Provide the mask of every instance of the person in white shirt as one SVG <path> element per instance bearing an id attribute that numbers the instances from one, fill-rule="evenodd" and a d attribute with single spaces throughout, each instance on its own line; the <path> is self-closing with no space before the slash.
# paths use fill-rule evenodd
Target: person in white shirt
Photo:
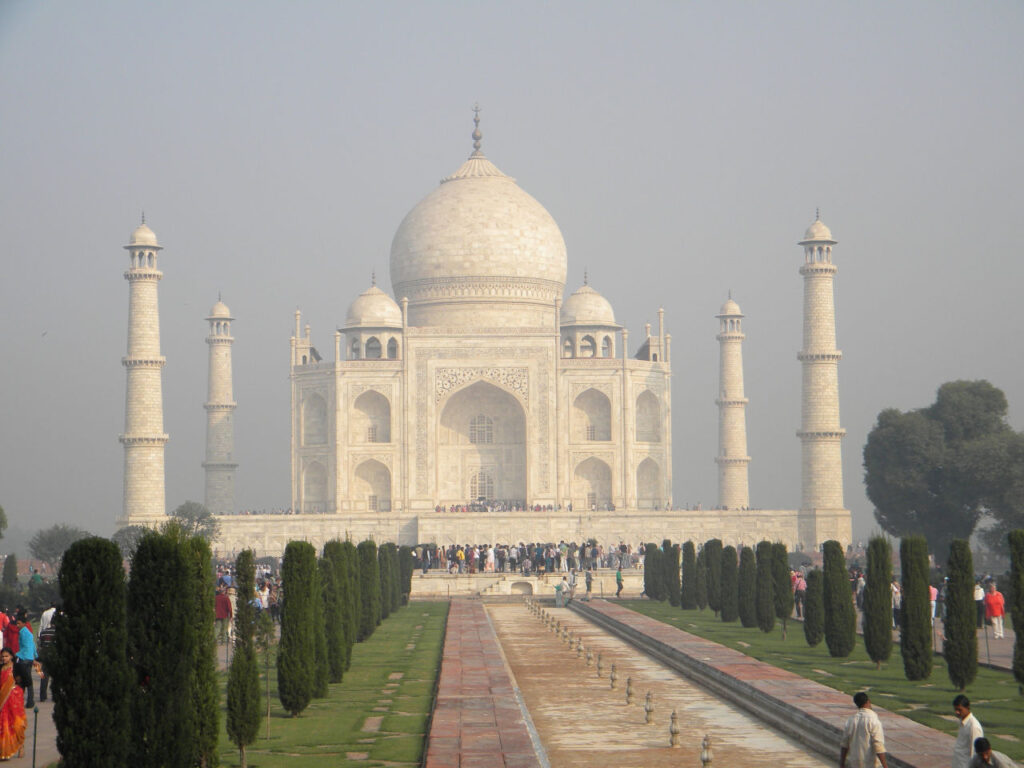
<path id="1" fill-rule="evenodd" d="M 852 697 L 859 710 L 846 721 L 840 745 L 840 768 L 873 768 L 880 763 L 884 768 L 888 768 L 882 725 L 877 715 L 873 712 L 867 692 L 859 692 Z"/>
<path id="2" fill-rule="evenodd" d="M 55 614 L 56 610 L 56 604 L 51 602 L 50 607 L 41 614 L 39 628 L 39 632 L 40 634 L 46 630 L 50 625 Z"/>
<path id="3" fill-rule="evenodd" d="M 984 733 L 981 724 L 971 713 L 969 699 L 961 693 L 953 701 L 954 712 L 960 721 L 959 729 L 952 756 L 952 768 L 969 768 L 971 761 L 974 756 L 974 746 L 975 740 L 983 737 Z"/>

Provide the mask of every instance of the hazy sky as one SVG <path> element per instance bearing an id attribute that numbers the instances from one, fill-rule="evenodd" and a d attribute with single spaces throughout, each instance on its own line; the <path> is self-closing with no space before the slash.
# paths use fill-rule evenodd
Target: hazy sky
<path id="1" fill-rule="evenodd" d="M 123 248 L 142 211 L 164 247 L 160 288 L 168 508 L 203 495 L 207 314 L 220 290 L 234 314 L 237 502 L 243 509 L 289 505 L 289 340 L 296 306 L 312 325 L 315 345 L 331 354 L 333 332 L 374 269 L 387 290 L 390 241 L 403 215 L 471 152 L 472 104 L 481 103 L 485 153 L 553 214 L 567 242 L 571 292 L 586 268 L 636 342 L 662 304 L 673 336 L 674 490 L 677 504 L 716 503 L 717 311 L 730 289 L 744 311 L 751 499 L 753 506 L 792 508 L 800 503 L 799 416 L 802 277 L 800 240 L 818 205 L 838 241 L 836 290 L 846 498 L 859 537 L 875 526 L 862 484 L 861 448 L 880 408 L 927 406 L 942 381 L 985 377 L 1008 393 L 1012 426 L 1024 428 L 1024 380 L 1017 299 L 1023 281 L 1024 4 L 1017 2 L 785 3 L 632 3 L 45 2 L 2 0 L 0 14 L 0 499 L 13 526 L 27 531 L 64 521 L 109 535 L 122 504 L 124 369 L 128 295 Z"/>

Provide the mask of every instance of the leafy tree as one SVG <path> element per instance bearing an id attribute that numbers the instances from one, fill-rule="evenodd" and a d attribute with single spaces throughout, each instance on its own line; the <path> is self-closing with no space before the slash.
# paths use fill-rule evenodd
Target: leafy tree
<path id="1" fill-rule="evenodd" d="M 695 599 L 697 607 L 701 610 L 708 606 L 707 585 L 707 569 L 705 551 L 703 546 L 697 554 L 696 561 L 695 594 Z"/>
<path id="2" fill-rule="evenodd" d="M 697 607 L 696 592 L 696 554 L 693 540 L 688 540 L 682 546 L 682 577 L 680 603 L 682 610 L 692 610 Z"/>
<path id="3" fill-rule="evenodd" d="M 39 530 L 29 542 L 29 550 L 33 558 L 37 559 L 50 564 L 57 564 L 67 549 L 76 541 L 92 536 L 89 532 L 74 526 L 63 524 L 57 524 L 45 529 Z"/>
<path id="4" fill-rule="evenodd" d="M 15 588 L 18 584 L 18 562 L 16 554 L 12 553 L 5 557 L 2 582 L 6 586 Z"/>
<path id="5" fill-rule="evenodd" d="M 822 641 L 824 634 L 825 609 L 824 604 L 824 579 L 822 571 L 818 569 L 814 569 L 806 574 L 807 586 L 804 607 L 804 630 L 805 638 L 809 646 L 814 647 Z"/>
<path id="6" fill-rule="evenodd" d="M 716 617 L 721 609 L 721 566 L 722 544 L 721 539 L 712 539 L 706 542 L 704 549 L 707 572 L 707 598 L 708 604 L 715 613 Z"/>
<path id="7" fill-rule="evenodd" d="M 171 513 L 171 517 L 179 523 L 190 535 L 199 536 L 209 541 L 215 539 L 219 532 L 219 524 L 213 514 L 202 504 L 192 501 L 185 501 Z"/>
<path id="8" fill-rule="evenodd" d="M 127 620 L 129 656 L 135 668 L 137 682 L 130 697 L 131 720 L 129 765 L 192 766 L 196 738 L 196 712 L 193 698 L 195 674 L 193 670 L 197 643 L 194 613 L 196 600 L 192 593 L 191 567 L 181 540 L 175 537 L 151 532 L 142 538 L 132 560 L 131 577 L 127 592 Z"/>
<path id="9" fill-rule="evenodd" d="M 230 667 L 227 688 L 226 730 L 229 738 L 239 750 L 240 768 L 246 768 L 247 762 L 245 747 L 254 742 L 258 732 L 261 710 L 259 674 L 254 637 L 256 621 L 256 612 L 252 602 L 255 588 L 255 561 L 253 551 L 246 549 L 238 555 L 235 566 L 237 598 L 234 619 L 234 653 Z"/>
<path id="10" fill-rule="evenodd" d="M 1015 435 L 1006 424 L 1007 402 L 1004 393 L 986 381 L 953 381 L 940 386 L 935 402 L 929 407 L 907 412 L 890 409 L 881 412 L 864 448 L 865 482 L 868 496 L 876 507 L 875 515 L 882 528 L 894 536 L 924 535 L 938 558 L 945 554 L 954 538 L 969 539 L 983 511 L 988 509 L 1005 522 L 1024 512 L 1024 436 Z"/>
<path id="11" fill-rule="evenodd" d="M 866 583 L 863 596 L 863 633 L 865 648 L 869 656 L 876 664 L 876 668 L 881 669 L 881 663 L 890 659 L 892 651 L 892 593 L 891 589 L 892 573 L 892 551 L 888 540 L 880 535 L 870 539 L 867 552 L 867 566 Z"/>
<path id="12" fill-rule="evenodd" d="M 721 617 L 724 622 L 734 622 L 738 617 L 738 574 L 737 551 L 732 545 L 723 547 L 721 562 Z"/>
<path id="13" fill-rule="evenodd" d="M 325 545 L 323 558 L 320 562 L 323 591 L 325 630 L 331 683 L 338 683 L 342 681 L 348 655 L 345 623 L 347 619 L 347 597 L 345 593 L 345 584 L 346 576 L 342 562 L 341 543 L 335 539 Z"/>
<path id="14" fill-rule="evenodd" d="M 756 560 L 754 550 L 749 547 L 742 547 L 740 554 L 740 558 L 738 578 L 738 614 L 743 627 L 750 628 L 758 626 L 756 606 Z"/>
<path id="15" fill-rule="evenodd" d="M 1008 538 L 1011 560 L 1011 570 L 1009 590 L 1010 600 L 1008 608 L 1012 618 L 1015 635 L 1014 651 L 1012 667 L 1014 677 L 1024 691 L 1024 529 L 1009 532 Z"/>
<path id="16" fill-rule="evenodd" d="M 135 679 L 127 654 L 126 595 L 125 578 L 120 551 L 112 542 L 97 536 L 74 542 L 65 553 L 58 576 L 63 611 L 55 617 L 57 630 L 46 664 L 53 683 L 54 719 L 57 729 L 57 745 L 65 766 L 107 766 L 122 768 L 128 765 L 130 732 L 122 725 L 129 721 L 129 690 Z"/>
<path id="17" fill-rule="evenodd" d="M 284 597 L 281 614 L 281 632 L 277 659 L 278 695 L 284 709 L 294 718 L 307 707 L 314 694 L 316 669 L 316 635 L 314 628 L 315 577 L 317 570 L 315 549 L 308 542 L 292 541 L 286 545 L 282 566 L 282 582 Z"/>
<path id="18" fill-rule="evenodd" d="M 832 657 L 847 657 L 855 647 L 856 633 L 856 614 L 846 569 L 843 549 L 839 541 L 831 540 L 824 543 L 823 582 L 824 604 L 824 629 L 825 641 Z"/>
<path id="19" fill-rule="evenodd" d="M 757 544 L 755 553 L 756 563 L 755 606 L 758 626 L 763 632 L 768 633 L 773 629 L 775 620 L 774 591 L 774 582 L 772 570 L 772 546 L 770 541 L 763 541 Z"/>
<path id="20" fill-rule="evenodd" d="M 930 678 L 933 664 L 932 631 L 930 613 L 928 545 L 924 536 L 907 536 L 900 541 L 901 572 L 902 576 L 900 613 L 900 645 L 906 679 L 914 681 Z"/>
<path id="21" fill-rule="evenodd" d="M 360 618 L 357 639 L 360 643 L 371 636 L 381 620 L 381 601 L 380 578 L 376 544 L 371 540 L 365 540 L 357 546 L 360 595 Z"/>
<path id="22" fill-rule="evenodd" d="M 958 539 L 952 542 L 947 565 L 948 579 L 946 598 L 946 615 L 943 648 L 949 679 L 961 692 L 974 681 L 977 671 L 976 607 L 973 598 L 974 584 L 972 555 L 967 541 Z"/>
<path id="23" fill-rule="evenodd" d="M 788 559 L 788 553 L 785 544 L 778 542 L 772 544 L 772 556 L 773 602 L 775 615 L 782 623 L 782 637 L 785 641 L 787 634 L 787 622 L 793 611 L 794 599 Z"/>
<path id="24" fill-rule="evenodd" d="M 644 592 L 650 600 L 664 600 L 662 592 L 664 584 L 662 572 L 662 552 L 652 541 L 644 545 L 643 575 L 644 583 Z"/>
<path id="25" fill-rule="evenodd" d="M 312 628 L 315 650 L 315 664 L 313 694 L 314 698 L 324 698 L 329 694 L 330 664 L 327 645 L 325 611 L 322 577 L 325 569 L 330 573 L 330 566 L 322 561 L 318 561 L 313 576 L 312 613 L 313 611 Z"/>
<path id="26" fill-rule="evenodd" d="M 121 528 L 112 535 L 111 539 L 118 547 L 123 558 L 129 560 L 132 558 L 137 547 L 143 536 L 151 530 L 147 527 L 139 525 L 129 525 Z"/>
<path id="27" fill-rule="evenodd" d="M 662 546 L 663 554 L 663 572 L 667 599 L 672 607 L 680 607 L 681 595 L 680 566 L 680 546 L 671 544 L 670 540 L 665 539 Z"/>

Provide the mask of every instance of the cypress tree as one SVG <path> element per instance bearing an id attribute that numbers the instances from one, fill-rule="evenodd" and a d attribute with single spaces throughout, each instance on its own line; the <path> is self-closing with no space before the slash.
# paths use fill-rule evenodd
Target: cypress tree
<path id="1" fill-rule="evenodd" d="M 380 575 L 376 544 L 371 540 L 366 540 L 357 545 L 360 594 L 360 619 L 357 640 L 361 642 L 371 636 L 381 620 L 380 587 Z"/>
<path id="2" fill-rule="evenodd" d="M 18 567 L 16 554 L 12 553 L 5 558 L 3 571 L 2 582 L 4 586 L 15 587 L 18 585 Z"/>
<path id="3" fill-rule="evenodd" d="M 259 673 L 254 639 L 256 615 L 252 601 L 255 589 L 255 562 L 252 550 L 245 550 L 237 557 L 235 566 L 237 598 L 234 619 L 234 653 L 229 671 L 227 690 L 226 730 L 229 738 L 238 748 L 241 768 L 247 768 L 245 747 L 255 741 L 260 723 L 261 707 Z"/>
<path id="4" fill-rule="evenodd" d="M 1010 532 L 1008 536 L 1011 564 L 1010 584 L 1008 589 L 1009 595 L 1009 603 L 1008 608 L 1012 618 L 1015 635 L 1014 652 L 1012 665 L 1013 675 L 1024 692 L 1024 528 Z"/>
<path id="5" fill-rule="evenodd" d="M 127 655 L 126 588 L 121 556 L 117 545 L 106 539 L 91 537 L 74 542 L 64 554 L 58 577 L 63 611 L 55 617 L 57 632 L 46 659 L 47 670 L 52 677 L 54 706 L 53 717 L 57 730 L 57 746 L 66 766 L 106 766 L 122 768 L 127 765 L 130 733 L 123 725 L 129 720 L 129 690 L 135 681 Z"/>
<path id="6" fill-rule="evenodd" d="M 388 618 L 391 612 L 391 582 L 392 578 L 391 569 L 392 564 L 388 549 L 391 545 L 388 543 L 383 543 L 378 550 L 378 555 L 380 594 L 380 611 L 382 620 Z"/>
<path id="7" fill-rule="evenodd" d="M 346 576 L 342 562 L 341 543 L 335 539 L 324 545 L 321 578 L 323 589 L 325 629 L 331 683 L 338 683 L 342 681 L 348 658 L 347 636 L 345 623 L 347 618 L 347 597 L 344 593 Z"/>
<path id="8" fill-rule="evenodd" d="M 324 589 L 322 578 L 325 569 L 330 573 L 330 564 L 318 559 L 314 570 L 312 610 L 313 614 L 313 620 L 312 629 L 314 634 L 315 664 L 313 694 L 313 698 L 324 698 L 329 694 L 330 662 L 327 646 Z"/>
<path id="9" fill-rule="evenodd" d="M 721 578 L 722 544 L 721 539 L 711 539 L 704 546 L 707 575 L 707 598 L 708 604 L 717 616 L 721 608 Z"/>
<path id="10" fill-rule="evenodd" d="M 703 610 L 707 607 L 708 603 L 707 590 L 707 571 L 705 551 L 703 546 L 696 556 L 695 599 L 698 609 Z"/>
<path id="11" fill-rule="evenodd" d="M 317 574 L 316 555 L 313 545 L 302 541 L 290 541 L 286 546 L 282 566 L 282 582 L 284 598 L 281 608 L 280 640 L 277 661 L 278 695 L 284 709 L 294 718 L 307 707 L 314 694 L 316 682 L 316 633 L 314 629 L 314 580 Z"/>
<path id="12" fill-rule="evenodd" d="M 880 535 L 870 539 L 867 554 L 867 566 L 866 583 L 863 596 L 863 632 L 865 648 L 869 656 L 876 664 L 876 668 L 881 669 L 881 663 L 890 659 L 892 651 L 892 597 L 891 588 L 892 574 L 891 561 L 892 553 L 889 541 Z"/>
<path id="13" fill-rule="evenodd" d="M 741 549 L 738 577 L 738 613 L 742 626 L 746 628 L 758 627 L 756 605 L 756 563 L 754 550 L 748 546 Z"/>
<path id="14" fill-rule="evenodd" d="M 695 547 L 692 540 L 687 540 L 682 547 L 682 578 L 680 600 L 681 609 L 692 610 L 697 608 L 696 591 L 696 556 Z"/>
<path id="15" fill-rule="evenodd" d="M 831 540 L 824 543 L 823 580 L 825 623 L 824 627 L 825 641 L 832 657 L 846 657 L 852 652 L 856 642 L 856 613 L 845 563 L 843 548 L 838 541 Z"/>
<path id="16" fill-rule="evenodd" d="M 663 572 L 666 584 L 666 596 L 671 606 L 680 608 L 681 596 L 680 557 L 681 553 L 679 545 L 674 545 L 666 538 L 663 543 Z"/>
<path id="17" fill-rule="evenodd" d="M 411 587 L 414 568 L 414 561 L 412 547 L 403 544 L 398 551 L 399 562 L 401 578 L 400 581 L 400 605 L 406 604 L 411 596 Z"/>
<path id="18" fill-rule="evenodd" d="M 775 619 L 774 590 L 774 581 L 772 567 L 772 546 L 770 541 L 763 541 L 758 543 L 755 554 L 756 560 L 755 607 L 758 626 L 763 632 L 768 633 L 774 628 Z"/>
<path id="19" fill-rule="evenodd" d="M 809 646 L 813 647 L 820 643 L 824 636 L 824 580 L 822 570 L 814 569 L 806 574 L 807 585 L 804 608 L 804 621 L 803 625 L 805 638 Z"/>
<path id="20" fill-rule="evenodd" d="M 901 654 L 906 678 L 912 681 L 929 679 L 933 665 L 932 633 L 928 584 L 929 567 L 927 541 L 922 535 L 903 538 L 900 543 L 900 551 L 902 582 L 901 592 L 900 633 Z"/>
<path id="21" fill-rule="evenodd" d="M 341 558 L 344 574 L 345 593 L 347 605 L 345 626 L 346 636 L 346 670 L 350 668 L 351 662 L 352 650 L 358 639 L 361 619 L 361 593 L 358 562 L 358 553 L 354 544 L 350 541 L 343 541 L 341 545 Z"/>
<path id="22" fill-rule="evenodd" d="M 731 546 L 725 546 L 722 552 L 721 579 L 721 617 L 724 622 L 734 622 L 738 617 L 738 572 L 737 553 L 735 548 Z"/>
<path id="23" fill-rule="evenodd" d="M 128 653 L 135 666 L 136 682 L 130 698 L 130 746 L 129 765 L 166 766 L 170 768 L 185 768 L 194 764 L 194 749 L 197 738 L 193 696 L 195 681 L 194 662 L 197 644 L 192 570 L 181 540 L 175 536 L 149 532 L 142 538 L 133 558 L 127 592 Z M 107 723 L 107 728 L 117 727 L 114 723 Z"/>
<path id="24" fill-rule="evenodd" d="M 218 763 L 217 747 L 220 721 L 219 690 L 216 655 L 215 614 L 215 585 L 210 546 L 206 539 L 199 536 L 191 536 L 181 542 L 191 570 L 191 586 L 186 590 L 192 595 L 193 605 L 191 616 L 194 626 L 195 640 L 193 662 L 193 700 L 195 723 L 195 740 L 193 744 L 193 761 L 203 768 L 214 768 Z"/>
<path id="25" fill-rule="evenodd" d="M 394 543 L 389 543 L 388 548 L 388 555 L 391 561 L 390 568 L 390 593 L 391 613 L 396 612 L 401 605 L 402 583 L 402 574 L 398 548 Z"/>
<path id="26" fill-rule="evenodd" d="M 787 623 L 792 613 L 794 601 L 788 558 L 788 553 L 785 544 L 778 542 L 772 544 L 773 600 L 775 615 L 781 622 L 783 641 L 787 636 Z"/>
<path id="27" fill-rule="evenodd" d="M 647 597 L 652 600 L 664 600 L 662 590 L 663 586 L 662 563 L 661 551 L 652 541 L 644 545 L 645 550 L 643 567 L 644 573 L 644 591 Z"/>
<path id="28" fill-rule="evenodd" d="M 950 680 L 961 692 L 974 681 L 977 671 L 976 607 L 973 598 L 974 583 L 972 555 L 967 540 L 956 539 L 951 543 L 949 559 L 947 563 L 948 579 L 946 602 L 946 616 L 943 651 Z"/>

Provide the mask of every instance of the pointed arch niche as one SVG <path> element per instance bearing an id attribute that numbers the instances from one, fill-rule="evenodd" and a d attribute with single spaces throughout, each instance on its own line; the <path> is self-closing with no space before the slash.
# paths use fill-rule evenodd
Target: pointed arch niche
<path id="1" fill-rule="evenodd" d="M 357 397 L 353 404 L 352 414 L 350 418 L 351 438 L 352 443 L 391 443 L 391 408 L 388 399 L 378 391 L 368 390 Z"/>
<path id="2" fill-rule="evenodd" d="M 572 416 L 573 442 L 609 441 L 611 437 L 611 403 L 607 395 L 595 389 L 591 388 L 581 393 L 574 401 Z"/>
<path id="3" fill-rule="evenodd" d="M 574 472 L 573 483 L 573 492 L 574 506 L 581 510 L 606 509 L 611 501 L 612 494 L 611 469 L 607 463 L 595 457 L 591 457 L 578 464 Z"/>
<path id="4" fill-rule="evenodd" d="M 639 509 L 657 509 L 663 506 L 664 501 L 662 497 L 663 487 L 661 468 L 654 460 L 648 457 L 639 464 L 636 471 L 637 505 Z"/>
<path id="5" fill-rule="evenodd" d="M 354 501 L 365 510 L 372 512 L 389 512 L 391 508 L 391 471 L 382 463 L 374 459 L 370 459 L 359 464 L 355 471 L 352 485 Z"/>
<path id="6" fill-rule="evenodd" d="M 657 397 L 647 389 L 638 396 L 636 403 L 636 441 L 658 443 L 662 441 L 662 429 L 661 408 Z"/>

